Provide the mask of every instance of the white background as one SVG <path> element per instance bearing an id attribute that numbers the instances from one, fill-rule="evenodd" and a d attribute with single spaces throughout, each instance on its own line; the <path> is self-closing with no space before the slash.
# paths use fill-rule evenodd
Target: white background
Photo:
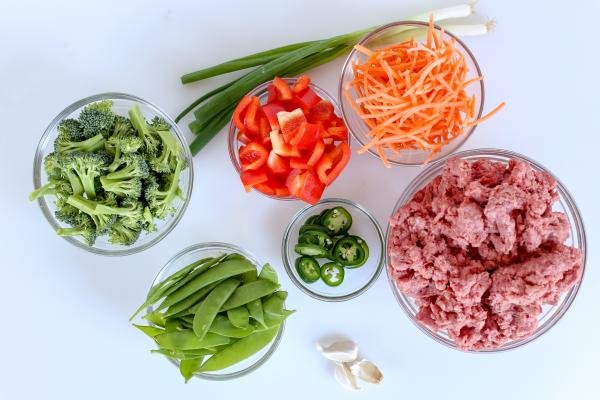
<path id="1" fill-rule="evenodd" d="M 348 0 L 324 1 L 163 1 L 2 1 L 0 16 L 0 163 L 3 221 L 0 231 L 1 255 L 0 297 L 3 310 L 0 326 L 0 399 L 214 398 L 302 398 L 453 399 L 600 399 L 600 311 L 600 274 L 598 270 L 598 124 L 600 87 L 597 60 L 600 38 L 596 24 L 600 1 L 483 0 L 477 6 L 480 13 L 498 18 L 497 30 L 486 37 L 466 38 L 485 74 L 487 110 L 506 99 L 508 107 L 476 131 L 463 148 L 498 147 L 521 152 L 546 165 L 566 184 L 580 207 L 587 228 L 589 253 L 585 278 L 576 302 L 556 327 L 537 341 L 515 351 L 493 355 L 462 354 L 439 345 L 415 329 L 395 302 L 384 273 L 371 289 L 359 298 L 338 305 L 312 300 L 294 287 L 281 267 L 280 240 L 288 220 L 303 205 L 298 202 L 280 202 L 244 192 L 229 161 L 224 133 L 220 135 L 194 159 L 195 177 L 193 196 L 185 217 L 168 237 L 144 253 L 122 258 L 108 258 L 89 254 L 56 237 L 35 203 L 26 202 L 32 186 L 31 167 L 36 144 L 48 122 L 67 105 L 80 98 L 100 92 L 123 91 L 150 100 L 174 115 L 220 79 L 183 87 L 178 80 L 181 74 L 234 57 L 288 43 L 321 38 L 407 17 L 418 12 L 456 3 L 451 0 L 421 1 Z M 148 353 L 152 343 L 128 324 L 127 318 L 143 299 L 147 288 L 162 264 L 183 247 L 203 241 L 235 242 L 277 266 L 290 296 L 287 304 L 299 311 L 289 320 L 282 344 L 269 362 L 251 375 L 231 382 L 211 382 L 195 379 L 186 386 L 175 368 L 163 358 Z M 325 194 L 353 199 L 371 209 L 384 227 L 397 198 L 419 168 L 383 168 L 377 159 L 367 155 L 354 157 L 341 178 Z M 331 368 L 313 348 L 316 339 L 330 333 L 344 333 L 357 340 L 364 355 L 380 364 L 386 378 L 380 387 L 366 387 L 358 394 L 346 392 L 332 379 Z M 335 93 L 342 59 L 311 72 L 316 83 Z"/>

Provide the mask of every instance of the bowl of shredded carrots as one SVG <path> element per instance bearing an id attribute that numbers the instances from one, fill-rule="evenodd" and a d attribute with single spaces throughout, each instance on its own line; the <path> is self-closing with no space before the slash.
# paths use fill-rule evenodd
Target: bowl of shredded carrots
<path id="1" fill-rule="evenodd" d="M 368 152 L 380 158 L 387 167 L 394 165 L 422 165 L 442 158 L 457 150 L 474 131 L 477 125 L 489 118 L 503 107 L 503 102 L 484 116 L 484 85 L 481 70 L 472 53 L 460 39 L 429 21 L 429 23 L 407 21 L 397 22 L 382 27 L 365 36 L 353 49 L 344 63 L 339 86 L 339 96 L 344 119 L 350 131 L 360 144 L 359 154 Z"/>

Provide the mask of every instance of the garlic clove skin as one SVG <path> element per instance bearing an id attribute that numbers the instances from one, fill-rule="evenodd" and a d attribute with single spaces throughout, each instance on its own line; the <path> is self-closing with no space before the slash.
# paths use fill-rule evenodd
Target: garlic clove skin
<path id="1" fill-rule="evenodd" d="M 358 347 L 355 342 L 348 340 L 344 340 L 340 341 L 337 341 L 328 346 L 324 346 L 321 344 L 317 345 L 318 350 L 328 359 L 338 363 L 348 363 L 352 362 L 356 360 L 358 356 Z"/>
<path id="2" fill-rule="evenodd" d="M 360 390 L 355 377 L 350 370 L 348 364 L 342 363 L 337 363 L 334 369 L 334 375 L 336 380 L 344 387 L 349 390 Z"/>
<path id="3" fill-rule="evenodd" d="M 383 374 L 375 364 L 367 360 L 363 359 L 361 360 L 352 362 L 348 367 L 353 375 L 358 377 L 362 380 L 369 383 L 375 384 L 379 384 L 383 379 Z"/>

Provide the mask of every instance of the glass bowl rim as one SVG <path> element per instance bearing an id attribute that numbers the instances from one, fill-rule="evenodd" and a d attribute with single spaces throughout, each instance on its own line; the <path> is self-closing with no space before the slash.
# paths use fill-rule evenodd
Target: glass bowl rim
<path id="1" fill-rule="evenodd" d="M 350 300 L 359 296 L 365 292 L 376 282 L 382 271 L 384 266 L 386 257 L 385 252 L 385 237 L 381 227 L 374 215 L 366 208 L 360 204 L 348 199 L 336 198 L 327 198 L 320 200 L 316 205 L 306 205 L 293 216 L 287 226 L 283 236 L 281 250 L 284 267 L 290 279 L 301 291 L 318 300 L 333 302 L 340 302 Z M 348 294 L 336 296 L 328 296 L 319 294 L 313 291 L 303 284 L 294 274 L 293 267 L 288 261 L 288 256 L 287 245 L 291 239 L 291 233 L 292 227 L 314 207 L 318 205 L 328 205 L 326 204 L 339 203 L 357 209 L 365 214 L 371 223 L 379 240 L 379 245 L 380 255 L 379 260 L 371 277 L 362 287 Z"/>
<path id="2" fill-rule="evenodd" d="M 344 75 L 350 69 L 352 58 L 357 54 L 357 50 L 353 47 L 343 63 L 338 84 L 338 95 L 342 117 L 352 137 L 362 146 L 365 144 L 361 139 L 358 134 L 355 134 L 346 116 L 355 111 L 350 108 L 347 110 L 344 104 Z M 388 29 L 400 26 L 415 26 L 428 27 L 429 23 L 421 21 L 407 20 L 401 20 L 383 25 L 363 36 L 357 44 L 363 46 L 374 36 Z M 458 37 L 435 23 L 433 28 L 439 31 L 455 40 L 464 50 L 465 56 L 472 61 L 478 76 L 484 77 L 478 62 L 470 48 Z M 458 137 L 453 140 L 460 140 L 457 147 L 448 154 L 438 157 L 434 156 L 430 162 L 436 162 L 454 154 L 459 150 L 474 132 L 478 125 L 475 125 L 470 127 Z M 476 115 L 476 120 L 482 117 L 485 101 L 485 88 L 484 79 L 479 80 L 480 92 L 480 105 Z M 423 166 L 423 163 L 413 162 L 402 162 L 389 159 L 390 164 L 396 166 L 419 167 Z M 370 148 L 366 151 L 375 158 L 381 159 L 375 150 Z"/>
<path id="3" fill-rule="evenodd" d="M 150 288 L 163 280 L 166 276 L 162 277 L 168 269 L 182 258 L 193 252 L 200 250 L 208 251 L 213 250 L 220 250 L 234 252 L 241 254 L 258 267 L 262 267 L 263 264 L 249 251 L 239 246 L 233 244 L 222 242 L 203 242 L 191 245 L 184 248 L 171 257 L 160 269 L 153 280 Z M 284 331 L 286 322 L 284 319 L 277 334 L 271 342 L 267 352 L 249 366 L 241 370 L 235 372 L 223 374 L 215 373 L 199 373 L 193 375 L 198 378 L 215 381 L 222 381 L 235 379 L 249 374 L 257 369 L 268 361 L 279 347 Z M 166 357 L 168 361 L 178 367 L 178 363 L 176 361 Z M 151 306 L 146 309 L 150 312 L 154 309 Z"/>
<path id="4" fill-rule="evenodd" d="M 484 354 L 505 352 L 521 347 L 541 337 L 560 321 L 573 303 L 584 279 L 587 259 L 587 241 L 585 229 L 582 217 L 576 202 L 561 181 L 548 169 L 538 162 L 519 153 L 507 150 L 494 148 L 478 148 L 454 153 L 430 164 L 414 178 L 402 193 L 395 204 L 387 226 L 385 241 L 385 255 L 386 273 L 390 287 L 397 301 L 408 319 L 422 332 L 435 341 L 449 348 L 466 353 Z M 552 307 L 557 307 L 553 314 L 528 337 L 515 340 L 507 343 L 499 347 L 479 350 L 466 350 L 458 348 L 454 341 L 427 327 L 417 321 L 409 306 L 410 297 L 402 293 L 396 286 L 389 272 L 390 259 L 388 247 L 391 228 L 390 220 L 399 207 L 409 201 L 416 192 L 438 175 L 437 169 L 450 159 L 455 158 L 478 157 L 492 157 L 515 158 L 530 163 L 535 168 L 551 175 L 556 181 L 560 200 L 564 200 L 567 207 L 567 212 L 571 214 L 573 221 L 570 226 L 577 234 L 579 243 L 574 243 L 582 252 L 582 270 L 580 279 L 569 291 L 564 294 L 561 303 Z"/>
<path id="5" fill-rule="evenodd" d="M 88 246 L 79 241 L 67 236 L 62 238 L 78 248 L 94 254 L 106 256 L 126 256 L 141 252 L 157 244 L 169 234 L 177 225 L 183 216 L 188 206 L 192 193 L 194 177 L 193 164 L 193 158 L 185 137 L 181 129 L 169 114 L 153 103 L 134 95 L 118 92 L 105 92 L 83 98 L 67 106 L 52 119 L 45 129 L 37 145 L 33 163 L 33 178 L 34 190 L 41 186 L 43 170 L 43 153 L 55 132 L 56 128 L 61 121 L 77 110 L 91 103 L 103 100 L 124 100 L 138 103 L 153 109 L 158 115 L 166 120 L 171 125 L 172 130 L 183 149 L 184 155 L 187 161 L 188 177 L 188 186 L 182 206 L 177 211 L 175 215 L 171 216 L 161 230 L 149 234 L 154 235 L 147 243 L 138 246 L 134 245 L 127 247 L 123 246 L 106 249 L 102 249 L 92 246 Z M 37 202 L 44 216 L 54 230 L 60 227 L 44 198 L 39 198 Z"/>
<path id="6" fill-rule="evenodd" d="M 241 171 L 241 167 L 234 148 L 238 143 L 236 135 L 238 130 L 234 123 L 232 118 L 229 123 L 228 132 L 228 150 L 231 162 L 239 177 Z M 334 113 L 337 111 L 341 115 L 336 115 L 343 119 L 343 113 L 339 102 L 326 90 L 311 81 L 308 86 L 315 91 L 322 99 L 329 101 L 334 105 Z M 272 84 L 273 80 L 269 80 L 257 86 L 245 95 L 250 96 L 259 96 L 264 93 L 268 86 Z M 291 196 L 284 196 L 268 195 L 258 190 L 254 190 L 260 195 L 277 200 L 288 201 L 298 201 L 298 198 Z M 294 83 L 299 79 L 295 77 L 289 78 L 290 77 L 282 78 L 289 84 Z M 351 145 L 351 135 L 348 135 L 348 145 Z"/>

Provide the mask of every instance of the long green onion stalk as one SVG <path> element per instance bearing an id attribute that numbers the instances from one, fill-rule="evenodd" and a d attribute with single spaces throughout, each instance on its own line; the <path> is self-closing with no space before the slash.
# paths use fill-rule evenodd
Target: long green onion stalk
<path id="1" fill-rule="evenodd" d="M 372 27 L 343 35 L 335 36 L 327 39 L 297 43 L 253 54 L 183 75 L 180 80 L 185 84 L 236 71 L 256 67 L 237 79 L 215 89 L 196 100 L 176 117 L 177 123 L 190 112 L 194 111 L 195 120 L 189 124 L 189 128 L 196 136 L 190 146 L 192 153 L 196 154 L 230 121 L 234 108 L 244 95 L 258 85 L 279 76 L 294 76 L 328 62 L 350 51 L 355 44 L 365 35 L 378 27 Z M 473 13 L 473 3 L 454 6 L 416 15 L 407 19 L 415 21 L 427 21 L 431 15 L 436 22 L 469 16 Z M 450 25 L 441 23 L 447 29 L 458 35 L 482 34 L 493 28 L 493 24 Z"/>

